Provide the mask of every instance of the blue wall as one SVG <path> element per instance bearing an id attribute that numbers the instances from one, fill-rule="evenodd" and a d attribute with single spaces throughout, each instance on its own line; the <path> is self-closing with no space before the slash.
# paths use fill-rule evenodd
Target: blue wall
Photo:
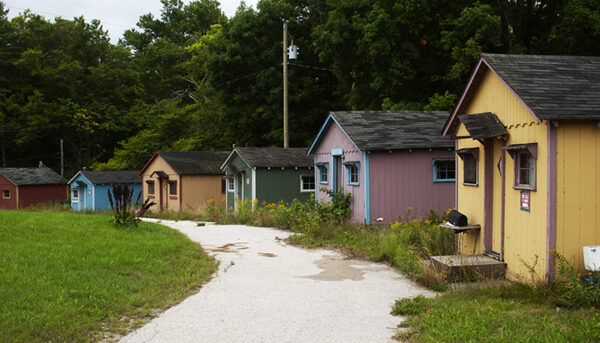
<path id="1" fill-rule="evenodd" d="M 92 184 L 81 174 L 71 181 L 69 190 L 71 195 L 71 206 L 74 211 L 96 211 L 111 210 L 110 204 L 108 199 L 107 190 L 112 189 L 112 185 L 107 184 L 97 185 Z M 129 184 L 129 187 L 134 189 L 133 201 L 136 201 L 142 190 L 141 182 L 136 184 Z M 78 199 L 72 198 L 72 188 L 79 188 L 79 195 Z"/>

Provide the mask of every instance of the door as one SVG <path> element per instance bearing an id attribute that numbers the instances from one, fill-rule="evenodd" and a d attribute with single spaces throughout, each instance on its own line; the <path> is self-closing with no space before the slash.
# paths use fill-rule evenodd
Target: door
<path id="1" fill-rule="evenodd" d="M 333 159 L 333 168 L 334 174 L 333 176 L 334 180 L 333 187 L 333 191 L 336 192 L 340 190 L 343 186 L 342 179 L 342 167 L 341 160 L 340 156 L 334 156 Z"/>
<path id="2" fill-rule="evenodd" d="M 498 259 L 502 259 L 503 245 L 502 239 L 503 229 L 504 196 L 505 158 L 501 142 L 493 138 L 485 139 L 484 146 L 484 230 L 483 234 L 484 246 L 484 252 L 490 256 Z"/>

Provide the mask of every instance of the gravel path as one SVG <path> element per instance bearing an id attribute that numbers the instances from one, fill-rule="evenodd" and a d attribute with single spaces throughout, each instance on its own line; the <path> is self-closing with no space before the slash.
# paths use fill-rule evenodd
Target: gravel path
<path id="1" fill-rule="evenodd" d="M 291 233 L 279 230 L 235 225 L 209 225 L 199 228 L 194 221 L 160 221 L 165 225 L 181 231 L 194 241 L 199 242 L 209 254 L 213 254 L 220 262 L 218 274 L 198 292 L 129 335 L 120 339 L 123 343 L 146 342 L 377 342 L 389 342 L 402 318 L 388 314 L 396 298 L 414 297 L 420 294 L 432 297 L 433 293 L 424 289 L 386 265 L 347 258 L 334 251 L 319 249 L 308 250 L 289 245 L 282 241 Z"/>

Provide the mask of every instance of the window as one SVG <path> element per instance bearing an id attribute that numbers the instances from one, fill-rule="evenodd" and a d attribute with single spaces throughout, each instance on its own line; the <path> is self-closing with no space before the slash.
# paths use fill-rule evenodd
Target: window
<path id="1" fill-rule="evenodd" d="M 315 180 L 314 175 L 304 175 L 302 176 L 301 177 L 301 192 L 314 192 L 315 190 Z"/>
<path id="2" fill-rule="evenodd" d="M 536 142 L 531 144 L 525 144 L 511 145 L 504 148 L 503 149 L 507 150 L 514 161 L 514 189 L 535 190 L 536 188 L 536 170 L 537 148 Z"/>
<path id="3" fill-rule="evenodd" d="M 150 194 L 154 194 L 155 192 L 155 182 L 152 180 L 148 181 L 146 181 L 147 185 L 147 193 Z"/>
<path id="4" fill-rule="evenodd" d="M 235 187 L 234 180 L 233 178 L 228 178 L 228 190 L 229 192 L 233 192 L 235 191 Z"/>
<path id="5" fill-rule="evenodd" d="M 79 193 L 77 188 L 73 188 L 72 191 L 72 199 L 78 199 L 79 197 Z"/>
<path id="6" fill-rule="evenodd" d="M 348 178 L 348 182 L 346 182 L 350 185 L 359 185 L 359 163 L 348 163 L 350 164 L 346 164 Z"/>
<path id="7" fill-rule="evenodd" d="M 458 156 L 462 159 L 463 163 L 463 185 L 478 186 L 478 164 L 479 148 L 467 148 L 465 149 L 461 149 L 457 151 Z"/>
<path id="8" fill-rule="evenodd" d="M 455 160 L 433 160 L 433 182 L 455 182 Z"/>
<path id="9" fill-rule="evenodd" d="M 323 165 L 318 165 L 319 177 L 319 183 L 323 184 L 327 184 L 328 182 L 328 164 L 321 164 Z"/>
<path id="10" fill-rule="evenodd" d="M 227 189 L 226 180 L 226 178 L 223 178 L 221 184 L 221 194 L 225 194 Z"/>
<path id="11" fill-rule="evenodd" d="M 10 199 L 10 190 L 6 189 L 3 189 L 2 191 L 2 195 L 4 199 Z"/>
<path id="12" fill-rule="evenodd" d="M 169 194 L 172 195 L 177 195 L 177 181 L 169 181 Z"/>

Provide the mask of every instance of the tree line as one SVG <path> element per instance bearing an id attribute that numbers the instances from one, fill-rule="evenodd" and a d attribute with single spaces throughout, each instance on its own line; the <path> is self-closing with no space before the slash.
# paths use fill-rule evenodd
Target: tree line
<path id="1" fill-rule="evenodd" d="M 309 145 L 330 110 L 451 110 L 481 52 L 527 54 L 600 55 L 600 0 L 260 0 L 256 9 L 241 5 L 234 17 L 227 19 L 216 0 L 197 0 L 185 4 L 180 0 L 161 0 L 163 5 L 160 17 L 147 14 L 140 17 L 136 28 L 127 30 L 117 44 L 112 44 L 99 20 L 55 18 L 52 22 L 28 10 L 10 20 L 4 4 L 0 2 L 0 152 L 2 167 L 35 166 L 39 160 L 57 170 L 59 162 L 59 140 L 64 140 L 66 176 L 84 167 L 99 169 L 139 169 L 155 150 L 228 150 L 233 146 L 282 146 L 282 20 L 289 20 L 289 37 L 300 49 L 299 59 L 290 63 L 289 74 L 290 146 Z"/>

